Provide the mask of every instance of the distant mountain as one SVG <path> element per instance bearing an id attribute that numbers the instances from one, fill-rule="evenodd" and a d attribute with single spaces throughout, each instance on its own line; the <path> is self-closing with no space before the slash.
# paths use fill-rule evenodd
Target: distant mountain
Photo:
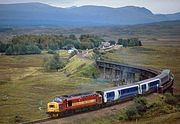
<path id="1" fill-rule="evenodd" d="M 179 13 L 171 14 L 167 14 L 166 17 L 168 17 L 169 20 L 180 20 L 180 11 Z"/>
<path id="2" fill-rule="evenodd" d="M 101 6 L 84 6 L 80 7 L 62 8 L 55 7 L 40 3 L 21 3 L 17 4 L 0 4 L 0 26 L 7 27 L 7 26 L 11 27 L 18 26 L 98 26 L 119 25 L 130 25 L 148 23 L 164 21 L 173 20 L 180 20 L 180 13 L 170 14 L 165 15 L 159 14 L 154 14 L 149 10 L 145 8 L 143 8 L 132 6 L 123 7 L 119 8 L 113 8 Z"/>

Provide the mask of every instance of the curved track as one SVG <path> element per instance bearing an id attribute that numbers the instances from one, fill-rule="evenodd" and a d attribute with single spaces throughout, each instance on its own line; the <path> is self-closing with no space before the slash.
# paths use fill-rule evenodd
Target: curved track
<path id="1" fill-rule="evenodd" d="M 114 62 L 102 60 L 96 60 L 96 65 L 99 66 L 104 67 L 104 65 L 109 68 L 116 68 L 114 67 L 122 66 L 135 69 L 140 70 L 147 73 L 147 74 L 150 73 L 155 76 L 158 76 L 156 75 L 160 74 L 161 70 L 153 68 L 148 68 L 139 66 L 127 65 Z M 46 118 L 32 121 L 30 122 L 26 122 L 22 124 L 27 124 L 44 123 L 54 121 L 51 123 L 57 123 L 57 121 L 55 121 L 61 119 L 62 121 L 60 122 L 62 122 L 66 119 L 71 119 L 71 117 L 76 116 L 76 118 L 81 118 L 78 116 L 77 115 L 81 113 L 81 117 L 83 112 L 83 114 L 89 114 L 93 111 L 91 110 L 92 111 L 78 112 L 76 114 L 72 114 L 66 115 L 56 119 Z M 164 93 L 164 92 L 172 87 L 174 81 L 174 77 L 172 74 L 171 77 L 169 81 L 166 85 L 161 88 L 160 89 L 159 93 Z M 119 105 L 110 106 L 112 110 L 113 108 L 117 109 L 116 107 L 118 106 L 122 108 L 124 107 L 124 104 L 129 104 L 132 102 L 130 101 L 129 101 L 125 103 L 121 103 L 122 105 L 117 104 Z M 96 112 L 103 110 L 102 111 L 105 109 L 109 107 L 104 107 L 106 108 L 102 108 L 96 109 Z"/>

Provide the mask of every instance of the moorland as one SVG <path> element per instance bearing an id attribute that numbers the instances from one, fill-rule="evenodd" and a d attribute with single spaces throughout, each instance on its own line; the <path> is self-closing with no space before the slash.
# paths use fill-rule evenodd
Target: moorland
<path id="1" fill-rule="evenodd" d="M 44 49 L 40 54 L 26 55 L 5 55 L 1 52 L 0 59 L 0 106 L 0 123 L 14 123 L 18 121 L 23 122 L 46 117 L 46 108 L 47 102 L 51 101 L 54 96 L 82 92 L 92 90 L 102 89 L 106 87 L 110 87 L 114 84 L 94 79 L 93 80 L 92 73 L 98 73 L 93 63 L 94 59 L 91 55 L 87 58 L 77 55 L 72 56 L 65 50 L 59 50 L 59 56 L 62 61 L 67 62 L 65 66 L 58 71 L 47 71 L 43 69 L 44 58 L 53 56 Z M 180 49 L 180 21 L 173 21 L 171 22 L 163 22 L 130 26 L 110 27 L 74 27 L 52 28 L 47 27 L 17 28 L 2 28 L 0 34 L 1 41 L 5 42 L 13 38 L 14 35 L 31 34 L 36 35 L 47 34 L 45 35 L 58 34 L 68 35 L 73 34 L 78 37 L 82 34 L 92 34 L 97 35 L 106 41 L 111 40 L 117 41 L 118 38 L 139 38 L 142 42 L 143 46 L 139 47 L 128 47 L 104 53 L 102 58 L 128 64 L 137 65 L 161 69 L 170 68 L 175 76 L 174 90 L 175 94 L 180 94 L 180 55 L 179 57 Z M 173 116 L 177 117 L 178 111 L 167 116 Z M 160 123 L 167 119 L 166 117 L 162 117 Z M 153 122 L 159 119 L 155 118 L 149 122 Z M 90 119 L 87 123 L 91 123 Z"/>

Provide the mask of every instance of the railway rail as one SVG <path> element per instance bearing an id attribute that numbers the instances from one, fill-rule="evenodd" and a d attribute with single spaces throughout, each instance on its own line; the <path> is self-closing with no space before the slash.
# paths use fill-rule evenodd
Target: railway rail
<path id="1" fill-rule="evenodd" d="M 156 76 L 160 74 L 162 70 L 152 68 L 148 68 L 137 66 L 127 65 L 114 62 L 102 60 L 96 60 L 96 65 L 99 67 L 105 67 L 107 68 L 118 69 L 116 70 L 120 69 L 120 65 L 122 67 L 126 67 L 139 70 L 145 72 L 145 74 L 149 73 L 153 75 L 154 76 Z M 157 91 L 160 93 L 163 93 L 169 89 L 173 90 L 172 89 L 172 87 L 174 80 L 174 75 L 172 74 L 171 73 L 170 78 L 167 83 L 163 84 Z M 31 124 L 40 123 L 48 121 L 50 121 L 53 119 L 51 118 L 46 118 L 42 119 L 36 120 L 29 122 L 22 123 L 25 124 Z M 74 113 L 68 114 L 66 114 L 58 118 L 54 118 L 57 119 L 62 118 L 73 115 L 75 114 Z M 122 102 L 116 102 L 116 103 L 104 106 L 102 106 L 104 107 L 102 108 L 110 106 L 121 103 Z M 92 111 L 93 109 L 89 110 L 88 108 L 87 110 L 78 112 L 75 113 L 80 113 Z M 101 109 L 102 107 L 98 108 L 96 108 L 93 110 Z M 124 102 L 127 100 L 122 101 Z"/>
<path id="2" fill-rule="evenodd" d="M 51 118 L 47 117 L 48 118 L 39 119 L 32 121 L 24 122 L 20 124 L 31 124 L 40 123 L 52 120 Z"/>

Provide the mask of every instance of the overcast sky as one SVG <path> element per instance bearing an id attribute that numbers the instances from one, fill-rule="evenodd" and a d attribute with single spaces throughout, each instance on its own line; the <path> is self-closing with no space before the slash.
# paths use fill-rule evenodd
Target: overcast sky
<path id="1" fill-rule="evenodd" d="M 80 6 L 87 5 L 91 5 L 106 6 L 113 7 L 118 8 L 116 7 L 131 6 L 135 6 L 144 7 L 150 10 L 154 13 L 160 13 L 164 14 L 171 13 L 180 12 L 180 0 L 0 0 L 0 4 L 18 3 L 35 2 L 39 2 L 48 4 L 53 6 L 62 7 Z"/>

